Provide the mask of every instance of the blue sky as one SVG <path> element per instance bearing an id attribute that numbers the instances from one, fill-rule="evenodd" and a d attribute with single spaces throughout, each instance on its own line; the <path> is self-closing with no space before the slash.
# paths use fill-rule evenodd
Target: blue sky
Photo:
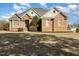
<path id="1" fill-rule="evenodd" d="M 69 24 L 78 23 L 79 23 L 79 4 L 74 4 L 60 3 L 17 3 L 19 4 L 15 3 L 0 3 L 0 20 L 5 20 L 6 18 L 6 20 L 10 17 L 15 13 L 20 13 L 30 8 L 40 8 L 49 9 L 55 7 L 57 8 L 67 16 L 68 22 Z"/>

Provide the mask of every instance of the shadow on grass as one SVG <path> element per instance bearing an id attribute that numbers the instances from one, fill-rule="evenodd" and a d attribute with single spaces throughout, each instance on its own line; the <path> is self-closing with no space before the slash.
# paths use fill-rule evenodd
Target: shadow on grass
<path id="1" fill-rule="evenodd" d="M 7 56 L 11 55 L 20 56 L 26 55 L 27 56 L 33 56 L 31 55 L 35 56 L 33 55 L 38 56 L 63 56 L 61 55 L 66 56 L 78 56 L 79 54 L 79 40 L 77 39 L 69 38 L 61 37 L 57 37 L 53 35 L 43 35 L 45 34 L 41 35 L 24 34 L 20 33 L 22 34 L 0 34 L 0 55 L 3 56 Z"/>

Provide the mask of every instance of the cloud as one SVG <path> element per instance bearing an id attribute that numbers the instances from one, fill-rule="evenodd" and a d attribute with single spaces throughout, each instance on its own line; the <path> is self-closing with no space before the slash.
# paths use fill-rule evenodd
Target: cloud
<path id="1" fill-rule="evenodd" d="M 79 17 L 79 11 L 77 11 L 73 13 L 76 15 L 74 16 Z"/>
<path id="2" fill-rule="evenodd" d="M 5 15 L 0 16 L 0 20 L 7 20 L 15 13 L 20 13 L 29 8 L 31 8 L 31 5 L 28 3 L 16 3 L 18 4 L 13 4 L 13 9 L 14 11 Z"/>
<path id="3" fill-rule="evenodd" d="M 29 8 L 31 8 L 31 5 L 28 3 L 18 3 L 13 5 L 13 10 L 14 8 L 15 12 L 20 13 Z"/>
<path id="4" fill-rule="evenodd" d="M 78 5 L 74 4 L 70 4 L 66 7 L 58 6 L 55 7 L 57 8 L 63 12 L 67 14 L 71 12 L 74 12 L 78 7 Z"/>
<path id="5" fill-rule="evenodd" d="M 63 12 L 67 14 L 68 13 L 70 13 L 70 9 L 68 7 L 56 6 L 56 8 Z"/>
<path id="6" fill-rule="evenodd" d="M 31 5 L 28 3 L 16 3 L 18 4 L 13 4 L 13 9 L 14 11 L 10 13 L 0 16 L 0 20 L 7 20 L 8 22 L 8 20 L 12 15 L 16 13 L 20 13 L 29 8 L 31 8 Z"/>
<path id="7" fill-rule="evenodd" d="M 11 13 L 1 16 L 0 15 L 0 20 L 7 20 L 8 22 L 8 19 L 16 12 L 11 12 Z"/>
<path id="8" fill-rule="evenodd" d="M 69 5 L 68 8 L 70 8 L 72 10 L 76 10 L 78 6 L 78 5 L 71 4 L 73 5 Z"/>
<path id="9" fill-rule="evenodd" d="M 21 6 L 26 6 L 27 8 L 31 8 L 31 5 L 28 3 L 20 3 Z"/>
<path id="10" fill-rule="evenodd" d="M 25 8 L 27 7 L 21 6 L 18 4 L 13 4 L 13 8 L 16 13 L 20 13 L 24 11 L 23 10 L 27 9 Z"/>
<path id="11" fill-rule="evenodd" d="M 40 3 L 41 6 L 48 9 L 47 4 L 48 3 Z"/>
<path id="12" fill-rule="evenodd" d="M 61 11 L 65 10 L 66 8 L 67 7 L 57 6 L 55 7 Z"/>

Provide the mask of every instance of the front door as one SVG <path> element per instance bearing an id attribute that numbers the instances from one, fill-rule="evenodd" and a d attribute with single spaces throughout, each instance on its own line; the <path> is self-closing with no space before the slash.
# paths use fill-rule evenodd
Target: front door
<path id="1" fill-rule="evenodd" d="M 29 20 L 25 20 L 25 26 L 29 31 Z"/>

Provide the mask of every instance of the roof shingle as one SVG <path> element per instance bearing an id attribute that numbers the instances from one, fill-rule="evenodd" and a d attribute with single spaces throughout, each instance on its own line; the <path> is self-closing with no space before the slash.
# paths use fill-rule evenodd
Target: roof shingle
<path id="1" fill-rule="evenodd" d="M 23 15 L 26 14 L 27 14 L 27 12 L 31 9 L 37 14 L 40 16 L 44 15 L 44 14 L 48 11 L 42 8 L 31 8 L 19 14 L 17 14 L 21 19 Z"/>

